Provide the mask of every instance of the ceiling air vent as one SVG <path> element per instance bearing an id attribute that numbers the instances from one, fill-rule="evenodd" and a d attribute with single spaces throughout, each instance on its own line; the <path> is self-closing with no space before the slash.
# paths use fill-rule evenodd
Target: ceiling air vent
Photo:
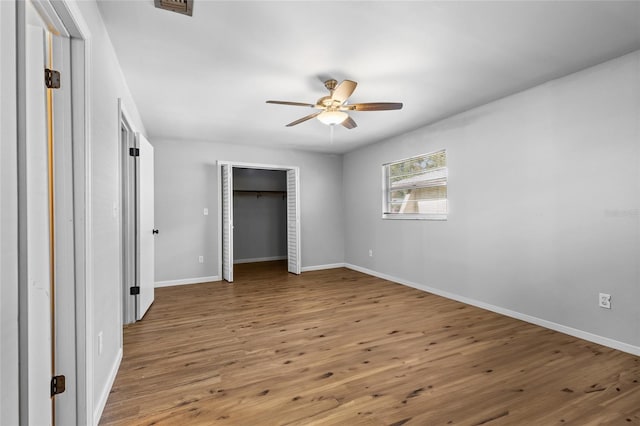
<path id="1" fill-rule="evenodd" d="M 192 17 L 193 0 L 154 0 L 155 7 L 187 15 Z"/>

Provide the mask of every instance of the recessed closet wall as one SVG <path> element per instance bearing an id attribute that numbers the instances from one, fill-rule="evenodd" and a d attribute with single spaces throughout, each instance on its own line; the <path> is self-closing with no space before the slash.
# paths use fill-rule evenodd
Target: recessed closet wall
<path id="1" fill-rule="evenodd" d="M 234 195 L 233 199 L 234 229 L 234 263 L 241 263 L 287 259 L 287 233 L 286 172 L 282 170 L 272 170 L 233 168 L 233 185 Z"/>

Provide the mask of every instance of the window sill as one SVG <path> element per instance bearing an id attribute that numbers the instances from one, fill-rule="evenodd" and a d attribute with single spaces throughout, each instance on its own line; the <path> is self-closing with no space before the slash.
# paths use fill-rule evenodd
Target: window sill
<path id="1" fill-rule="evenodd" d="M 382 219 L 399 220 L 425 220 L 442 221 L 446 221 L 448 214 L 404 214 L 382 213 Z"/>

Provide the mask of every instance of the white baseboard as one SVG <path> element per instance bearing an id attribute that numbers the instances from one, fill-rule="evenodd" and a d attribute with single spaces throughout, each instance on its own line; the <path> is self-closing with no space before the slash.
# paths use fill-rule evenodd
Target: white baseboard
<path id="1" fill-rule="evenodd" d="M 258 258 L 238 259 L 234 259 L 234 264 L 249 263 L 261 262 L 272 261 L 281 260 L 285 260 L 289 257 L 285 256 L 280 256 L 266 257 Z"/>
<path id="2" fill-rule="evenodd" d="M 118 352 L 114 363 L 107 379 L 107 383 L 103 389 L 97 402 L 94 413 L 93 420 L 93 425 L 98 425 L 109 396 L 117 375 L 122 360 L 123 354 L 123 350 L 121 346 Z"/>
<path id="3" fill-rule="evenodd" d="M 420 290 L 494 312 L 530 323 L 582 339 L 638 356 L 640 356 L 640 347 L 574 328 L 504 308 L 434 288 L 424 285 L 416 283 L 355 265 L 346 263 L 344 266 L 350 269 Z"/>
<path id="4" fill-rule="evenodd" d="M 155 288 L 172 286 L 194 284 L 203 283 L 207 282 L 220 281 L 219 276 L 208 276 L 206 277 L 188 278 L 182 279 L 163 281 L 157 281 L 154 286 Z"/>
<path id="5" fill-rule="evenodd" d="M 318 265 L 302 267 L 301 272 L 315 271 L 320 270 L 332 269 L 344 267 L 346 266 L 345 263 L 336 263 L 332 264 Z"/>

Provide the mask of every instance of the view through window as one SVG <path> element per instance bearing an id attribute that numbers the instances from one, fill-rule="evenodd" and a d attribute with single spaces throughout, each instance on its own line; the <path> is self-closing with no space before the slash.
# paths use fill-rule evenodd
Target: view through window
<path id="1" fill-rule="evenodd" d="M 447 188 L 447 180 L 448 172 L 445 150 L 417 156 L 383 165 L 384 186 L 383 218 L 402 219 L 424 219 L 443 220 L 447 218 L 448 211 Z"/>

